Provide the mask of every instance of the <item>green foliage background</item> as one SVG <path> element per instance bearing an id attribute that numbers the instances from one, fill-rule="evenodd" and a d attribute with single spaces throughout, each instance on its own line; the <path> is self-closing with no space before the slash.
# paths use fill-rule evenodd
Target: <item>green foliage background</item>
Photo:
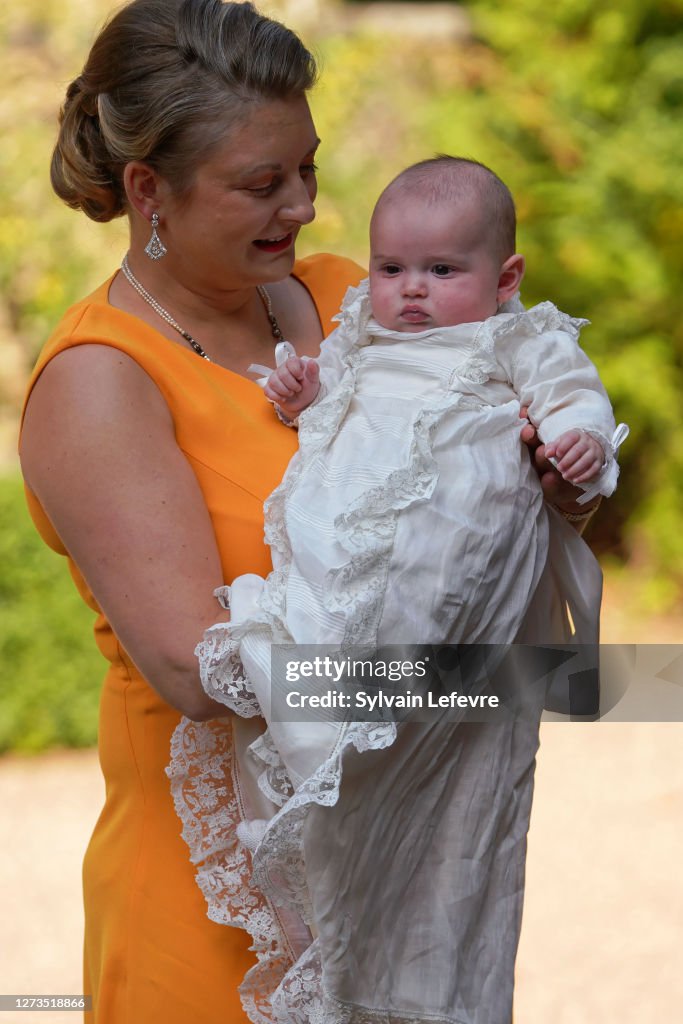
<path id="1" fill-rule="evenodd" d="M 680 605 L 683 579 L 683 323 L 680 294 L 683 275 L 683 145 L 683 0 L 506 0 L 472 0 L 461 5 L 469 31 L 425 33 L 426 7 L 418 31 L 396 31 L 391 18 L 371 25 L 364 6 L 321 0 L 316 4 L 274 0 L 262 7 L 297 27 L 319 55 L 323 73 L 312 103 L 322 141 L 318 219 L 307 231 L 300 251 L 332 250 L 367 261 L 366 228 L 374 200 L 391 176 L 410 162 L 441 151 L 470 156 L 490 164 L 506 180 L 518 200 L 520 245 L 529 263 L 522 296 L 528 304 L 549 298 L 566 311 L 593 321 L 582 341 L 601 371 L 621 420 L 629 422 L 632 434 L 622 451 L 622 477 L 618 494 L 593 529 L 592 542 L 605 563 L 623 567 L 645 612 Z M 112 5 L 106 0 L 24 0 L 0 13 L 0 51 L 6 83 L 0 106 L 0 356 L 12 353 L 13 376 L 0 376 L 0 414 L 16 416 L 17 395 L 40 346 L 65 307 L 113 271 L 125 249 L 125 224 L 96 225 L 60 205 L 50 192 L 47 174 L 58 106 L 69 80 L 77 74 L 95 32 Z M 90 637 L 90 613 L 80 606 L 65 568 L 32 534 L 13 475 L 0 483 L 2 573 L 0 639 L 4 684 L 0 693 L 0 749 L 94 741 L 96 694 L 103 666 Z"/>
<path id="2" fill-rule="evenodd" d="M 48 552 L 36 534 L 24 511 L 23 485 L 17 477 L 0 480 L 0 662 L 3 666 L 0 696 L 0 754 L 10 749 L 27 753 L 58 745 L 80 747 L 95 743 L 99 684 L 107 664 L 96 651 L 92 637 L 94 613 L 85 606 L 73 585 L 62 558 Z"/>

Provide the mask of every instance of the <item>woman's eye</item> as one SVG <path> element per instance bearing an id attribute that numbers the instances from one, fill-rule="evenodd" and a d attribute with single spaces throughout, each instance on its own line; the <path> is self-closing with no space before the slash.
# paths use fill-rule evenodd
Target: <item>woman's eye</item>
<path id="1" fill-rule="evenodd" d="M 302 177 L 306 177 L 316 173 L 319 169 L 318 165 L 314 161 L 309 163 L 303 164 L 300 167 L 300 173 Z"/>
<path id="2" fill-rule="evenodd" d="M 246 190 L 252 194 L 259 196 L 268 196 L 274 191 L 278 184 L 278 182 L 274 180 L 266 184 L 247 187 Z"/>
<path id="3" fill-rule="evenodd" d="M 437 264 L 432 267 L 432 273 L 438 276 L 444 277 L 449 275 L 453 270 L 451 266 L 443 264 Z"/>

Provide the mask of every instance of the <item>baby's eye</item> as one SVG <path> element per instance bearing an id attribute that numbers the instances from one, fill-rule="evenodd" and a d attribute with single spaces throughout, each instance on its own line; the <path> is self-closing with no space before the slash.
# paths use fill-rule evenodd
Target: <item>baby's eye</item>
<path id="1" fill-rule="evenodd" d="M 444 277 L 449 275 L 455 268 L 445 264 L 437 264 L 431 267 L 431 271 L 435 276 Z"/>
<path id="2" fill-rule="evenodd" d="M 384 273 L 388 276 L 395 276 L 401 272 L 400 266 L 393 264 L 385 264 L 382 269 Z"/>

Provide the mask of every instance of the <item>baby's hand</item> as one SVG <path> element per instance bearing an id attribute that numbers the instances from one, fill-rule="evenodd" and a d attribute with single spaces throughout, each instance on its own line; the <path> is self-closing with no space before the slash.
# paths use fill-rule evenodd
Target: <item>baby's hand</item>
<path id="1" fill-rule="evenodd" d="M 564 433 L 554 441 L 545 446 L 545 453 L 547 457 L 555 459 L 558 469 L 564 479 L 573 484 L 585 483 L 596 477 L 602 468 L 605 460 L 605 454 L 603 448 L 595 438 L 581 430 L 575 429 Z"/>
<path id="2" fill-rule="evenodd" d="M 264 389 L 265 396 L 280 407 L 287 417 L 295 417 L 312 403 L 319 391 L 319 367 L 316 360 L 291 356 L 271 374 Z"/>

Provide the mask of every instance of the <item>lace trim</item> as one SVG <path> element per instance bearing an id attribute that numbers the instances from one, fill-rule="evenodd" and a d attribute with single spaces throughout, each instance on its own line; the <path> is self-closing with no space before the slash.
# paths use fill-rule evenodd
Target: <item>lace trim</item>
<path id="1" fill-rule="evenodd" d="M 324 598 L 326 606 L 332 611 L 344 610 L 347 619 L 342 646 L 375 644 L 381 618 L 387 576 L 400 511 L 416 502 L 429 498 L 438 480 L 438 467 L 431 450 L 434 430 L 443 413 L 452 408 L 457 397 L 449 395 L 434 407 L 423 411 L 415 419 L 407 464 L 391 473 L 383 483 L 366 491 L 347 511 L 337 518 L 335 527 L 340 543 L 350 555 L 350 560 L 345 566 L 331 572 L 328 577 L 329 587 Z"/>
<path id="2" fill-rule="evenodd" d="M 269 822 L 248 820 L 240 802 L 231 724 L 222 719 L 199 724 L 183 718 L 171 737 L 171 763 L 167 770 L 176 811 L 182 823 L 182 835 L 189 848 L 191 862 L 197 866 L 196 880 L 207 902 L 209 918 L 218 923 L 242 928 L 250 934 L 258 962 L 247 974 L 239 990 L 245 1011 L 254 1024 L 334 1024 L 365 1019 L 344 1008 L 344 1016 L 323 994 L 321 965 L 316 942 L 311 943 L 296 963 L 279 915 L 297 914 L 306 922 L 312 918 L 303 857 L 303 831 L 308 810 L 313 805 L 332 806 L 338 801 L 344 751 L 352 745 L 359 752 L 386 747 L 395 741 L 396 727 L 394 723 L 355 723 L 343 726 L 334 752 L 295 793 L 280 756 L 267 731 L 249 747 L 264 766 L 258 784 L 280 809 Z M 236 655 L 239 639 L 253 619 L 237 623 L 221 623 L 209 629 L 197 649 L 202 680 L 208 693 L 220 693 L 224 703 L 242 708 L 246 718 L 252 716 L 254 698 Z M 223 587 L 217 595 L 225 607 L 229 602 L 230 590 Z M 387 1019 L 380 1014 L 377 1024 Z"/>
<path id="3" fill-rule="evenodd" d="M 245 1012 L 254 1024 L 272 1024 L 271 996 L 292 966 L 293 958 L 277 919 L 263 894 L 252 884 L 250 859 L 244 845 L 238 840 L 237 831 L 242 817 L 234 780 L 234 760 L 231 725 L 220 721 L 197 723 L 183 718 L 174 732 L 171 743 L 171 762 L 167 770 L 176 811 L 183 825 L 182 835 L 190 850 L 191 863 L 198 865 L 196 880 L 207 902 L 209 918 L 217 923 L 242 928 L 250 935 L 258 962 L 247 973 L 239 990 Z"/>
<path id="4" fill-rule="evenodd" d="M 346 291 L 339 313 L 332 317 L 332 321 L 338 323 L 340 327 L 355 344 L 364 344 L 357 339 L 365 339 L 365 345 L 368 341 L 367 334 L 367 327 L 372 315 L 369 290 L 369 278 L 365 278 L 358 286 L 350 286 Z"/>
<path id="5" fill-rule="evenodd" d="M 230 623 L 218 623 L 207 630 L 194 652 L 199 661 L 201 682 L 205 691 L 212 699 L 225 705 L 242 717 L 253 717 L 262 713 L 245 674 L 239 654 L 239 640 L 235 637 Z M 229 594 L 229 588 L 225 587 L 214 592 L 224 606 Z"/>
<path id="6" fill-rule="evenodd" d="M 470 343 L 470 351 L 460 363 L 451 370 L 450 383 L 456 390 L 459 382 L 464 380 L 477 384 L 484 384 L 501 369 L 496 356 L 496 347 L 509 336 L 521 329 L 526 334 L 542 334 L 547 331 L 562 330 L 577 341 L 582 327 L 588 324 L 588 320 L 571 317 L 559 310 L 550 302 L 544 302 L 526 310 L 517 293 L 513 298 L 502 304 L 496 313 L 480 323 Z M 368 331 L 391 337 L 396 335 L 370 322 Z M 359 312 L 348 317 L 348 323 L 363 322 Z M 365 296 L 355 296 L 355 304 L 364 309 Z M 438 328 L 419 335 L 438 334 Z"/>
<path id="7" fill-rule="evenodd" d="M 346 358 L 346 369 L 339 386 L 322 398 L 320 402 L 311 405 L 300 415 L 299 432 L 299 449 L 290 462 L 282 482 L 264 503 L 264 531 L 265 541 L 284 564 L 291 562 L 292 552 L 285 525 L 285 507 L 288 496 L 295 486 L 306 463 L 327 446 L 335 435 L 352 398 L 357 367 L 360 360 L 358 352 L 352 350 Z M 276 603 L 280 607 L 278 599 L 284 588 L 272 586 L 268 586 L 273 592 Z"/>
<path id="8" fill-rule="evenodd" d="M 274 1019 L 280 1024 L 467 1024 L 459 1018 L 439 1015 L 405 1013 L 374 1009 L 341 1002 L 329 994 L 322 984 L 319 990 L 313 990 L 310 983 L 312 979 L 321 977 L 322 971 L 317 940 L 309 948 L 283 980 L 273 996 Z"/>
<path id="9" fill-rule="evenodd" d="M 383 597 L 399 513 L 411 504 L 429 497 L 438 479 L 438 468 L 431 451 L 433 435 L 440 419 L 462 401 L 462 396 L 446 390 L 430 408 L 423 410 L 415 419 L 407 464 L 389 474 L 381 484 L 367 490 L 335 523 L 337 538 L 350 557 L 347 564 L 329 573 L 324 601 L 329 612 L 343 611 L 347 620 L 341 648 L 375 643 L 381 617 Z M 361 359 L 360 352 L 356 348 L 346 355 L 344 373 L 337 387 L 320 402 L 306 410 L 300 420 L 299 451 L 291 461 L 284 479 L 265 504 L 265 539 L 285 565 L 281 572 L 286 573 L 293 556 L 286 529 L 286 509 L 289 497 L 309 463 L 334 440 L 355 391 L 355 381 Z M 284 587 L 272 585 L 270 578 L 267 587 L 273 617 L 283 620 Z M 356 313 L 360 318 L 363 300 L 363 295 L 356 302 Z"/>
<path id="10" fill-rule="evenodd" d="M 296 911 L 307 923 L 311 923 L 312 911 L 307 887 L 303 851 L 303 831 L 307 814 L 312 805 L 333 806 L 337 803 L 342 776 L 343 753 L 351 746 L 359 752 L 382 749 L 391 745 L 396 737 L 396 723 L 351 723 L 340 727 L 340 733 L 335 749 L 327 760 L 307 779 L 303 782 L 277 814 L 271 819 L 255 854 L 253 863 L 254 881 L 276 906 L 287 906 Z"/>
<path id="11" fill-rule="evenodd" d="M 197 723 L 183 718 L 171 737 L 171 763 L 167 769 L 175 807 L 183 826 L 182 835 L 189 848 L 191 862 L 198 866 L 195 878 L 206 900 L 209 918 L 217 923 L 242 928 L 251 936 L 258 963 L 248 971 L 240 988 L 241 1003 L 253 1024 L 386 1024 L 388 1014 L 340 1004 L 324 993 L 318 943 L 312 942 L 296 963 L 273 904 L 298 910 L 305 919 L 310 919 L 310 902 L 306 888 L 303 852 L 303 830 L 308 809 L 313 804 L 332 806 L 338 800 L 344 750 L 353 745 L 358 752 L 389 746 L 397 736 L 394 723 L 362 723 L 351 725 L 341 737 L 334 754 L 287 802 L 268 824 L 261 839 L 261 822 L 246 822 L 236 780 L 231 725 L 220 721 Z M 265 763 L 282 773 L 286 771 L 271 741 L 263 737 L 249 748 Z M 391 1016 L 392 1024 L 413 1024 L 427 1018 Z M 257 847 L 252 863 L 248 850 L 250 836 Z M 458 1024 L 454 1019 L 443 1024 Z"/>
<path id="12" fill-rule="evenodd" d="M 269 800 L 277 806 L 282 807 L 294 792 L 294 788 L 278 751 L 270 736 L 271 732 L 267 731 L 251 745 L 250 750 L 265 766 L 264 770 L 258 778 L 259 787 Z"/>
<path id="13" fill-rule="evenodd" d="M 539 335 L 551 331 L 563 331 L 577 342 L 582 328 L 590 324 L 589 320 L 582 318 L 576 318 L 559 310 L 552 302 L 544 301 L 528 309 L 517 311 L 501 316 L 490 318 L 484 322 L 485 330 L 482 334 L 482 343 L 487 350 L 522 327 L 525 332 L 532 331 Z"/>

